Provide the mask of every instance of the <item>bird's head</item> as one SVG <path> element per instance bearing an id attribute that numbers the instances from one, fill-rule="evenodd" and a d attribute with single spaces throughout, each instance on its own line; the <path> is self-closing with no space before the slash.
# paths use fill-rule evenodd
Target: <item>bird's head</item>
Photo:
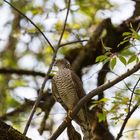
<path id="1" fill-rule="evenodd" d="M 71 66 L 68 60 L 64 59 L 59 59 L 55 61 L 54 66 L 58 67 L 58 69 L 62 69 L 66 68 L 71 69 Z"/>

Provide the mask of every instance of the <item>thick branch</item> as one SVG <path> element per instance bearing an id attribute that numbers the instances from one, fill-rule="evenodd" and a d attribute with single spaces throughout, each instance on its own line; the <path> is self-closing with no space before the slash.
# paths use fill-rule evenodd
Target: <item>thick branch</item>
<path id="1" fill-rule="evenodd" d="M 91 36 L 89 40 L 85 46 L 81 48 L 77 51 L 77 48 L 73 49 L 67 53 L 65 57 L 71 62 L 73 66 L 73 70 L 80 76 L 82 68 L 87 66 L 92 65 L 96 63 L 95 61 L 97 57 L 104 54 L 105 52 L 105 50 L 103 46 L 102 45 L 101 38 L 105 46 L 109 47 L 113 50 L 110 51 L 113 53 L 118 53 L 126 47 L 127 47 L 128 43 L 128 42 L 125 43 L 118 47 L 118 44 L 123 41 L 124 37 L 124 36 L 121 35 L 125 32 L 130 32 L 130 22 L 135 30 L 138 26 L 140 22 L 140 18 L 132 18 L 134 19 L 129 19 L 125 21 L 117 27 L 114 27 L 112 24 L 110 19 L 107 19 L 101 22 L 97 27 L 95 31 L 93 31 L 93 35 Z M 102 34 L 105 29 L 106 29 L 107 33 L 102 39 Z"/>
<path id="2" fill-rule="evenodd" d="M 132 0 L 135 1 L 135 9 L 132 17 L 136 17 L 140 15 L 140 1 L 138 0 Z"/>
<path id="3" fill-rule="evenodd" d="M 78 70 L 82 70 L 81 69 L 83 65 L 83 64 L 87 62 L 87 63 L 91 61 L 91 60 L 86 61 L 86 58 L 89 58 L 87 59 L 92 58 L 92 60 L 95 52 L 96 52 L 97 48 L 96 46 L 100 39 L 100 37 L 104 29 L 107 22 L 108 22 L 108 18 L 107 20 L 102 21 L 93 33 L 93 34 L 83 49 L 79 52 L 78 53 L 78 54 L 72 65 L 74 71 L 77 73 L 80 71 Z M 100 48 L 99 53 L 101 49 L 102 48 Z M 91 54 L 92 52 L 92 56 L 90 56 Z M 99 47 L 98 48 L 99 50 Z"/>
<path id="4" fill-rule="evenodd" d="M 99 72 L 98 74 L 97 85 L 98 87 L 105 83 L 106 76 L 109 71 L 110 71 L 109 64 L 110 63 L 105 63 L 102 68 Z M 102 92 L 101 92 L 98 97 L 98 100 L 102 99 L 104 97 L 104 93 Z"/>
<path id="5" fill-rule="evenodd" d="M 35 76 L 45 77 L 45 73 L 41 72 L 39 72 L 31 70 L 17 69 L 10 68 L 12 69 L 6 68 L 0 68 L 0 74 L 13 74 L 22 75 Z"/>
<path id="6" fill-rule="evenodd" d="M 26 109 L 31 107 L 34 103 L 35 102 L 30 101 L 28 101 L 24 103 L 19 107 L 18 107 L 12 111 L 5 114 L 1 116 L 0 117 L 1 120 L 6 120 L 8 117 L 21 113 L 21 112 L 25 112 Z"/>
<path id="7" fill-rule="evenodd" d="M 9 125 L 8 125 L 2 121 L 0 119 L 0 140 L 31 140 L 31 139 L 25 136 L 18 131 L 13 128 Z"/>
<path id="8" fill-rule="evenodd" d="M 121 81 L 134 73 L 140 69 L 140 63 L 136 64 L 131 70 L 129 70 L 125 73 L 120 76 L 112 81 L 102 85 L 95 89 L 90 92 L 80 100 L 73 110 L 73 112 L 71 114 L 71 118 L 73 118 L 83 105 L 87 102 L 93 97 L 97 95 L 101 92 L 102 92 L 107 89 L 113 86 Z M 51 136 L 50 140 L 53 140 L 57 138 L 63 131 L 71 121 L 70 119 L 68 120 L 67 118 L 67 122 L 65 121 L 63 121 L 61 125 L 58 128 L 55 133 Z"/>

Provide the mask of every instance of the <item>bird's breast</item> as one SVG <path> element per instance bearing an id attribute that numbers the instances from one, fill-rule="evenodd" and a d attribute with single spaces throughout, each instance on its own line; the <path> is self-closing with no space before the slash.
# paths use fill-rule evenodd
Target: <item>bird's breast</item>
<path id="1" fill-rule="evenodd" d="M 57 89 L 59 93 L 60 97 L 70 110 L 71 109 L 72 109 L 75 104 L 77 103 L 78 99 L 78 98 L 75 87 L 74 88 L 74 84 L 71 77 L 71 72 L 68 68 L 68 70 L 66 69 L 64 70 L 62 70 L 57 73 L 57 76 L 56 74 L 54 78 L 57 88 Z"/>

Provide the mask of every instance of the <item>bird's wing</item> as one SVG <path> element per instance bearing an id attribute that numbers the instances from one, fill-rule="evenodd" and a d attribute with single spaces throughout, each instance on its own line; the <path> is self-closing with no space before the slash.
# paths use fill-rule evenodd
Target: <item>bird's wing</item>
<path id="1" fill-rule="evenodd" d="M 78 95 L 79 99 L 80 99 L 86 95 L 84 89 L 83 90 L 83 85 L 79 77 L 72 71 L 71 72 L 71 76 L 73 83 L 74 86 Z"/>
<path id="2" fill-rule="evenodd" d="M 68 110 L 67 106 L 65 105 L 61 98 L 57 89 L 57 86 L 54 79 L 52 77 L 52 94 L 55 100 L 61 104 L 65 110 Z"/>
<path id="3" fill-rule="evenodd" d="M 80 110 L 77 115 L 75 119 L 78 124 L 82 127 L 86 129 L 88 126 L 88 115 L 87 117 L 88 113 L 87 112 L 88 108 L 86 104 L 84 104 L 84 105 Z M 71 75 L 73 83 L 73 84 L 75 87 L 76 92 L 79 99 L 79 100 L 86 95 L 85 91 L 84 91 L 82 82 L 78 76 L 72 71 L 71 70 Z"/>

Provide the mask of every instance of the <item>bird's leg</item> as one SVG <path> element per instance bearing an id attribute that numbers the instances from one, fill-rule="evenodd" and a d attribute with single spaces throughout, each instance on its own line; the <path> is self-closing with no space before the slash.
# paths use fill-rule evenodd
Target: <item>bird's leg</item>
<path id="1" fill-rule="evenodd" d="M 72 120 L 71 116 L 72 110 L 68 110 L 68 112 L 67 117 Z"/>
<path id="2" fill-rule="evenodd" d="M 67 117 L 66 115 L 65 121 L 68 122 L 70 120 L 72 120 L 71 116 L 72 110 L 68 110 Z"/>

